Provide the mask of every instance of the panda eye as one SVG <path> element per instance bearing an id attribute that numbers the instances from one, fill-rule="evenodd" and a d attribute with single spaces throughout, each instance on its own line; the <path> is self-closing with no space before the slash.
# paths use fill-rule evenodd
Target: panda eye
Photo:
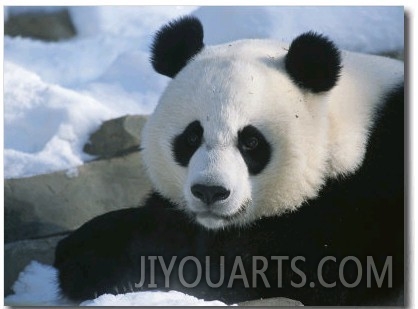
<path id="1" fill-rule="evenodd" d="M 188 142 L 189 146 L 194 147 L 199 146 L 201 142 L 200 139 L 201 139 L 199 135 L 195 132 L 190 132 L 187 137 L 187 144 Z"/>
<path id="2" fill-rule="evenodd" d="M 247 166 L 250 175 L 257 175 L 266 167 L 269 162 L 271 157 L 272 149 L 269 143 L 266 139 L 262 132 L 252 125 L 248 125 L 238 132 L 238 142 L 237 147 L 241 154 Z"/>
<path id="3" fill-rule="evenodd" d="M 173 138 L 172 145 L 173 156 L 175 160 L 180 166 L 187 167 L 188 163 L 195 152 L 198 149 L 202 142 L 203 134 L 203 128 L 199 121 L 193 121 L 182 132 Z"/>
<path id="4" fill-rule="evenodd" d="M 251 136 L 247 138 L 242 142 L 242 146 L 243 150 L 248 151 L 254 150 L 258 146 L 259 142 L 258 138 L 254 136 Z"/>

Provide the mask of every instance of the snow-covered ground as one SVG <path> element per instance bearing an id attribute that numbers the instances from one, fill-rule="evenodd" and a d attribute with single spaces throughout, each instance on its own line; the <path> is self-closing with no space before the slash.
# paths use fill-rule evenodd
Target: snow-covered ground
<path id="1" fill-rule="evenodd" d="M 96 129 L 102 121 L 128 114 L 150 114 L 169 79 L 154 72 L 149 62 L 149 49 L 153 34 L 162 25 L 173 18 L 190 13 L 200 18 L 205 28 L 205 44 L 216 44 L 243 38 L 272 38 L 288 41 L 304 31 L 313 30 L 326 34 L 341 48 L 356 51 L 374 53 L 403 49 L 404 40 L 404 13 L 402 7 L 185 7 L 171 6 L 123 7 L 108 6 L 104 7 L 70 7 L 70 13 L 78 33 L 75 38 L 63 42 L 48 43 L 30 39 L 4 37 L 4 172 L 6 178 L 25 177 L 73 167 L 91 159 L 82 149 L 90 133 Z M 5 18 L 29 10 L 53 10 L 57 8 L 15 7 L 5 7 Z"/>
<path id="2" fill-rule="evenodd" d="M 404 13 L 402 7 L 180 7 L 173 6 L 120 7 L 70 7 L 70 13 L 78 33 L 75 38 L 63 42 L 48 43 L 30 39 L 4 37 L 4 172 L 6 178 L 26 177 L 73 167 L 91 159 L 82 149 L 90 134 L 105 120 L 128 114 L 150 114 L 169 79 L 154 72 L 149 62 L 149 49 L 153 35 L 158 28 L 172 18 L 191 13 L 200 18 L 205 28 L 205 43 L 209 45 L 245 38 L 273 38 L 289 42 L 303 31 L 314 30 L 328 35 L 340 48 L 361 52 L 376 53 L 404 49 Z M 56 283 L 56 270 L 52 267 L 33 262 L 22 273 L 14 287 L 15 294 L 5 298 L 6 304 L 15 305 L 63 305 L 69 303 L 60 298 Z M 83 304 L 89 305 L 223 305 L 219 302 L 206 302 L 178 292 L 140 292 L 115 296 L 105 295 Z M 5 18 L 29 10 L 53 10 L 57 8 L 15 7 L 5 7 Z"/>
<path id="3" fill-rule="evenodd" d="M 80 304 L 72 302 L 64 298 L 62 298 L 57 287 L 57 270 L 51 266 L 46 265 L 33 261 L 22 271 L 13 287 L 15 294 L 5 297 L 5 305 L 10 306 L 73 306 L 77 305 L 88 306 L 152 306 L 156 305 L 161 306 L 225 306 L 225 304 L 219 301 L 207 301 L 176 291 L 162 292 L 156 291 L 134 292 L 116 295 L 106 294 L 102 295 L 95 299 L 85 301 Z"/>

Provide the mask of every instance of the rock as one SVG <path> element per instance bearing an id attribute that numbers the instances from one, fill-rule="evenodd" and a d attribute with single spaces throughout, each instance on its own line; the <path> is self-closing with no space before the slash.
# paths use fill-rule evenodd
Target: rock
<path id="1" fill-rule="evenodd" d="M 389 53 L 388 52 L 388 56 L 399 60 L 404 61 L 405 57 L 404 50 L 398 50 L 400 51 L 396 51 Z"/>
<path id="2" fill-rule="evenodd" d="M 403 48 L 402 50 L 396 50 L 383 52 L 379 54 L 377 54 L 386 57 L 393 58 L 399 60 L 404 61 L 405 55 Z"/>
<path id="3" fill-rule="evenodd" d="M 64 9 L 63 10 L 51 12 L 30 12 L 17 15 L 10 15 L 4 26 L 4 34 L 14 37 L 18 36 L 27 37 L 47 41 L 57 41 L 63 39 L 68 39 L 75 36 L 76 32 L 75 28 L 71 20 L 68 10 Z"/>
<path id="4" fill-rule="evenodd" d="M 11 287 L 18 277 L 19 273 L 33 260 L 46 264 L 52 264 L 54 260 L 55 250 L 57 242 L 67 235 L 61 235 L 52 237 L 34 240 L 24 240 L 5 244 L 4 249 L 4 295 L 12 293 Z"/>
<path id="5" fill-rule="evenodd" d="M 296 300 L 291 299 L 282 297 L 274 297 L 276 298 L 271 298 L 256 300 L 249 301 L 243 302 L 238 304 L 238 306 L 257 306 L 261 307 L 268 306 L 302 306 L 304 305 L 300 302 Z"/>
<path id="6" fill-rule="evenodd" d="M 89 143 L 86 144 L 83 149 L 86 153 L 97 156 L 100 158 L 108 158 L 125 154 L 140 149 L 141 132 L 146 120 L 146 116 L 134 115 L 126 116 L 104 122 L 97 131 L 93 133 L 90 137 Z"/>
<path id="7" fill-rule="evenodd" d="M 20 179 L 6 179 L 4 185 L 5 207 L 4 213 L 5 217 L 5 243 L 25 239 L 31 239 L 43 237 L 75 229 L 90 219 L 96 216 L 112 210 L 138 206 L 142 200 L 151 190 L 151 186 L 142 163 L 141 155 L 138 151 L 131 154 L 107 160 L 94 161 L 68 171 L 61 171 L 49 174 Z"/>

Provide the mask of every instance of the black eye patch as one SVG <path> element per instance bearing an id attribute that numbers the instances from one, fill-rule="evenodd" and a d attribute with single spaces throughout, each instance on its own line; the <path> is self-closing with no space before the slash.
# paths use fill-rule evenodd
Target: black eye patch
<path id="1" fill-rule="evenodd" d="M 251 125 L 248 125 L 238 132 L 238 144 L 237 146 L 247 166 L 248 170 L 251 175 L 257 175 L 266 167 L 270 160 L 271 156 L 271 146 L 267 141 L 264 136 L 258 129 Z"/>
<path id="2" fill-rule="evenodd" d="M 183 132 L 175 137 L 172 143 L 172 149 L 175 160 L 178 164 L 186 168 L 188 164 L 195 151 L 201 146 L 203 134 L 203 129 L 199 121 L 195 120 L 197 121 L 192 122 L 185 128 Z"/>

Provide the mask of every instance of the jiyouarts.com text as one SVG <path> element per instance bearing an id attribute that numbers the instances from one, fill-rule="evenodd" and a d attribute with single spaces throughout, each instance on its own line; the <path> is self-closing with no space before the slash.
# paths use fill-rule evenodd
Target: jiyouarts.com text
<path id="1" fill-rule="evenodd" d="M 262 283 L 266 288 L 275 287 L 280 288 L 287 284 L 295 288 L 301 288 L 307 286 L 313 288 L 318 285 L 327 288 L 334 288 L 338 283 L 348 288 L 354 288 L 363 282 L 367 288 L 374 286 L 391 288 L 393 274 L 392 257 L 388 255 L 383 262 L 376 263 L 372 256 L 361 259 L 354 256 L 348 256 L 341 259 L 331 256 L 325 256 L 317 262 L 315 272 L 315 280 L 311 281 L 304 271 L 304 264 L 308 261 L 302 256 L 291 257 L 285 256 L 272 256 L 268 258 L 263 256 L 254 256 L 249 259 L 238 256 L 229 264 L 228 272 L 225 268 L 225 256 L 215 258 L 208 256 L 201 260 L 194 256 L 188 256 L 180 258 L 174 255 L 170 258 L 159 256 L 141 256 L 141 275 L 135 283 L 135 288 L 170 288 L 170 281 L 174 275 L 177 281 L 185 288 L 193 288 L 203 283 L 212 288 L 217 288 L 226 284 L 229 289 L 237 282 L 247 288 L 255 288 Z M 324 275 L 330 267 L 334 270 L 335 276 L 332 280 Z M 286 266 L 287 273 L 292 274 L 288 283 L 282 275 Z M 275 281 L 269 275 L 274 267 Z M 160 281 L 155 278 L 158 272 Z M 164 283 L 160 287 L 162 278 Z"/>

